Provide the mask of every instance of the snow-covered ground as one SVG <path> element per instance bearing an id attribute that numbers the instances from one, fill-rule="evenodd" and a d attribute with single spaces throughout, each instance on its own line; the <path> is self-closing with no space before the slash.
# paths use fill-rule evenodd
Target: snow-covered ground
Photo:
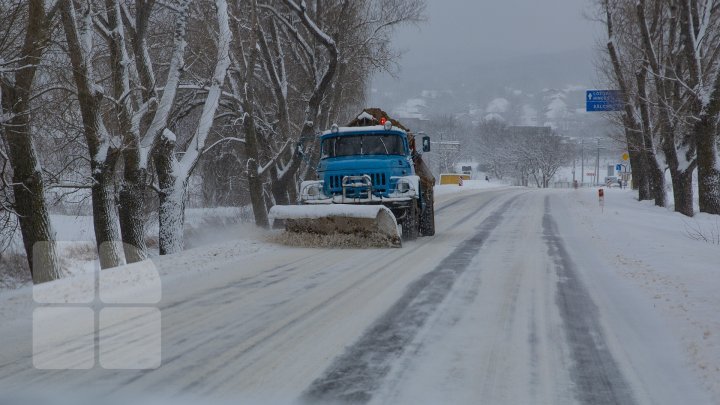
<path id="1" fill-rule="evenodd" d="M 564 202 L 569 216 L 579 231 L 591 238 L 593 250 L 610 264 L 609 268 L 630 286 L 643 292 L 646 300 L 641 303 L 651 307 L 668 321 L 668 332 L 681 340 L 688 362 L 703 379 L 705 384 L 715 395 L 715 399 L 720 403 L 720 298 L 720 217 L 701 213 L 689 218 L 665 208 L 655 207 L 651 201 L 638 202 L 635 191 L 605 188 L 604 208 L 600 204 L 596 189 L 587 189 L 569 193 Z"/>
<path id="2" fill-rule="evenodd" d="M 239 225 L 211 232 L 201 245 L 176 255 L 151 259 L 141 273 L 125 267 L 107 272 L 115 301 L 139 295 L 138 284 L 153 287 L 153 271 L 160 275 L 163 290 L 157 308 L 162 314 L 162 363 L 159 368 L 139 371 L 95 368 L 79 371 L 33 369 L 32 337 L 35 302 L 30 287 L 0 295 L 0 321 L 3 343 L 0 347 L 0 392 L 53 387 L 75 391 L 90 387 L 101 393 L 175 395 L 243 399 L 253 403 L 346 400 L 377 403 L 564 403 L 720 404 L 720 325 L 718 321 L 720 245 L 695 240 L 688 229 L 711 235 L 718 218 L 700 215 L 693 220 L 637 200 L 629 190 L 610 189 L 601 208 L 595 190 L 544 190 L 515 188 L 481 181 L 463 186 L 440 186 L 437 191 L 436 236 L 405 243 L 401 249 L 311 249 L 282 246 L 271 242 L 273 233 Z M 44 284 L 51 301 L 82 291 L 80 277 Z M 72 324 L 54 313 L 39 323 L 66 332 Z M 117 338 L 106 350 L 119 360 L 128 352 Z M 100 337 L 114 329 L 101 327 Z"/>
<path id="3" fill-rule="evenodd" d="M 231 240 L 251 240 L 250 244 L 257 244 L 257 229 L 248 223 L 251 213 L 250 208 L 220 207 L 203 209 L 193 208 L 186 209 L 185 226 L 185 247 L 190 248 Z M 57 237 L 64 273 L 85 273 L 93 271 L 97 264 L 97 253 L 94 245 L 95 237 L 93 229 L 93 220 L 91 216 L 75 215 L 51 215 L 51 220 Z M 25 266 L 25 259 L 20 230 L 17 229 L 4 257 L 0 257 L 0 266 Z M 10 272 L 10 274 L 2 274 L 0 281 L 0 290 L 18 287 L 29 283 L 29 275 L 17 272 Z M 158 256 L 157 245 L 158 224 L 156 219 L 147 221 L 146 232 L 150 256 Z M 11 276 L 18 279 L 9 279 Z"/>

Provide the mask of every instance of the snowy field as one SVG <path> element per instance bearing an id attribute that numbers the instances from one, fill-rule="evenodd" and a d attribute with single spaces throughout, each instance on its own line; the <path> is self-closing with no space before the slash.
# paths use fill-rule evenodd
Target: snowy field
<path id="1" fill-rule="evenodd" d="M 480 181 L 437 188 L 437 235 L 404 244 L 402 249 L 312 249 L 287 247 L 270 242 L 277 231 L 260 231 L 246 225 L 211 227 L 193 248 L 176 255 L 154 258 L 142 267 L 111 269 L 105 274 L 115 297 L 139 298 L 145 287 L 161 280 L 162 362 L 159 368 L 139 371 L 94 368 L 78 371 L 33 369 L 31 344 L 33 295 L 30 287 L 0 294 L 0 318 L 4 343 L 0 349 L 0 391 L 13 392 L 52 387 L 76 391 L 90 386 L 98 393 L 244 399 L 249 403 L 296 403 L 298 398 L 310 403 L 335 400 L 385 404 L 412 403 L 541 403 L 720 404 L 720 323 L 716 312 L 720 305 L 720 244 L 697 239 L 700 233 L 711 238 L 719 220 L 703 214 L 692 219 L 635 200 L 632 190 L 609 189 L 601 207 L 595 190 L 536 190 Z M 81 275 L 43 285 L 42 290 L 55 300 L 89 289 Z M 44 320 L 52 327 L 68 328 L 60 318 Z M 124 348 L 113 346 L 110 351 L 121 358 Z"/>

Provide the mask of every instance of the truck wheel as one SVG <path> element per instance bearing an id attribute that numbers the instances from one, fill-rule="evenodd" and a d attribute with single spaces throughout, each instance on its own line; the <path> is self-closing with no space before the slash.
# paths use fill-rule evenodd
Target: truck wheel
<path id="1" fill-rule="evenodd" d="M 419 227 L 417 201 L 412 201 L 401 224 L 402 228 L 402 239 L 410 241 L 412 240 L 416 240 L 418 236 Z"/>
<path id="2" fill-rule="evenodd" d="M 434 196 L 430 192 L 425 199 L 425 209 L 422 213 L 420 219 L 420 236 L 433 236 L 435 233 L 434 203 Z"/>

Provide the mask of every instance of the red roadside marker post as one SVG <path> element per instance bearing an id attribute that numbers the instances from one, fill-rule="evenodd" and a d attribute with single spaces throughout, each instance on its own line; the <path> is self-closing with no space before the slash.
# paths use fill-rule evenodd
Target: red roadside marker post
<path id="1" fill-rule="evenodd" d="M 601 208 L 601 211 L 604 212 L 604 189 L 600 188 L 598 191 L 599 204 Z"/>

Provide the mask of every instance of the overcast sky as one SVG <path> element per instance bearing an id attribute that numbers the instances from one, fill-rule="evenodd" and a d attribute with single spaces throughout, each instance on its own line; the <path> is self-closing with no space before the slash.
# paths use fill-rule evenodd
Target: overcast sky
<path id="1" fill-rule="evenodd" d="M 427 0 L 427 22 L 421 23 L 419 27 L 410 26 L 398 30 L 395 40 L 396 47 L 406 52 L 401 64 L 422 62 L 432 56 L 446 58 L 450 62 L 464 63 L 511 56 L 553 53 L 568 50 L 586 49 L 594 46 L 596 37 L 601 33 L 598 26 L 583 17 L 582 12 L 589 7 L 589 0 Z"/>

